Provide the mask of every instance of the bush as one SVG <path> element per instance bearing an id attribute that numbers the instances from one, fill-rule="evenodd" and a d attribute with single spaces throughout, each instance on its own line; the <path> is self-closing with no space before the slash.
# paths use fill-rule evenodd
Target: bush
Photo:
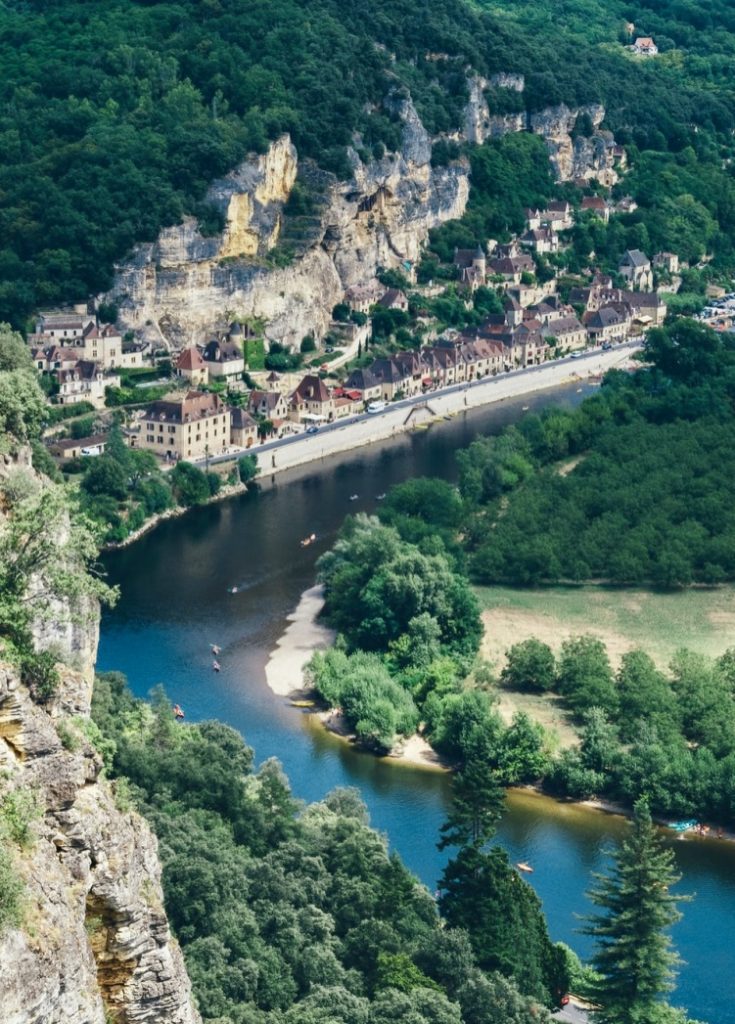
<path id="1" fill-rule="evenodd" d="M 171 487 L 178 504 L 187 507 L 205 503 L 211 495 L 210 485 L 206 474 L 197 467 L 187 462 L 183 461 L 178 463 L 170 475 Z"/>
<path id="2" fill-rule="evenodd" d="M 13 867 L 12 860 L 9 852 L 1 842 L 0 845 L 0 938 L 7 929 L 20 927 L 22 918 L 22 906 L 23 884 Z"/>
<path id="3" fill-rule="evenodd" d="M 244 455 L 238 460 L 237 469 L 240 482 L 246 484 L 255 478 L 260 472 L 256 457 L 255 455 Z"/>
<path id="4" fill-rule="evenodd" d="M 21 669 L 21 679 L 30 690 L 35 699 L 42 703 L 48 702 L 57 692 L 60 681 L 57 665 L 57 658 L 50 652 L 28 653 L 22 658 Z"/>

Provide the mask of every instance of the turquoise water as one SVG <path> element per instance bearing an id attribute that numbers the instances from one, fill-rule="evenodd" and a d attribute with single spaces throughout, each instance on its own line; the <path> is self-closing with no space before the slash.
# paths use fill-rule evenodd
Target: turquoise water
<path id="1" fill-rule="evenodd" d="M 125 671 L 135 692 L 143 697 L 158 682 L 184 707 L 188 720 L 217 718 L 237 728 L 255 750 L 257 762 L 277 756 L 289 775 L 295 795 L 307 801 L 317 800 L 335 786 L 358 786 L 369 809 L 373 826 L 385 833 L 411 869 L 433 889 L 446 857 L 434 846 L 447 804 L 447 778 L 444 774 L 382 761 L 355 751 L 323 731 L 313 719 L 273 694 L 265 684 L 264 665 L 304 590 L 313 585 L 315 560 L 330 546 L 345 514 L 377 509 L 376 496 L 403 479 L 421 475 L 454 476 L 453 452 L 479 433 L 493 432 L 522 415 L 522 404 L 537 408 L 549 400 L 541 396 L 477 411 L 376 448 L 367 448 L 263 481 L 257 490 L 165 523 L 133 545 L 106 558 L 111 581 L 121 585 L 121 601 L 103 619 L 98 668 Z M 584 896 L 592 872 L 604 868 L 608 847 L 628 826 L 619 818 L 564 805 L 527 793 L 511 794 L 499 838 L 514 860 L 528 861 L 535 869 L 527 878 L 542 898 L 553 938 L 566 941 L 584 955 L 590 941 L 577 934 L 578 917 L 591 909 Z M 682 891 L 696 893 L 674 935 L 685 961 L 673 1001 L 712 1024 L 735 1024 L 735 947 L 729 935 L 735 918 L 735 848 L 725 842 L 690 840 L 672 843 L 683 876 Z M 212 673 L 209 643 L 221 646 L 222 673 Z M 301 549 L 299 539 L 316 532 L 318 543 Z M 573 385 L 561 397 L 572 403 L 582 397 Z"/>

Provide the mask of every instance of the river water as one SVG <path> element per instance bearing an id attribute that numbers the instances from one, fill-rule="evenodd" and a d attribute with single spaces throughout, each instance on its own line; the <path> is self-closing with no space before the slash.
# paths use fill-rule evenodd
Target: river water
<path id="1" fill-rule="evenodd" d="M 346 513 L 376 510 L 376 496 L 410 476 L 432 475 L 455 479 L 454 452 L 481 433 L 493 433 L 522 416 L 522 407 L 541 408 L 551 397 L 541 394 L 488 407 L 375 447 L 365 448 L 262 481 L 256 490 L 163 523 L 130 547 L 109 554 L 105 560 L 111 582 L 121 585 L 119 605 L 103 617 L 98 668 L 125 672 L 136 695 L 145 696 L 156 683 L 164 683 L 171 699 L 184 707 L 189 721 L 215 717 L 238 729 L 254 749 L 257 762 L 276 756 L 287 771 L 295 795 L 307 801 L 318 800 L 335 786 L 359 786 L 375 827 L 384 832 L 410 868 L 433 890 L 446 858 L 434 846 L 447 807 L 448 781 L 445 774 L 380 760 L 354 751 L 266 687 L 264 667 L 303 591 L 314 584 L 314 562 L 332 543 Z M 514 861 L 529 861 L 535 872 L 527 877 L 543 901 L 553 939 L 569 942 L 582 956 L 590 951 L 589 939 L 578 934 L 578 915 L 591 911 L 585 896 L 593 872 L 605 868 L 609 847 L 628 827 L 622 819 L 523 792 L 511 794 L 498 837 Z M 735 846 L 713 840 L 690 840 L 672 843 L 683 878 L 680 890 L 697 895 L 675 929 L 675 941 L 684 961 L 673 1001 L 709 1024 L 735 1024 Z M 554 400 L 575 404 L 583 397 L 576 385 L 554 391 Z M 209 643 L 220 645 L 222 672 L 212 673 Z M 315 532 L 318 543 L 302 549 L 299 540 Z"/>

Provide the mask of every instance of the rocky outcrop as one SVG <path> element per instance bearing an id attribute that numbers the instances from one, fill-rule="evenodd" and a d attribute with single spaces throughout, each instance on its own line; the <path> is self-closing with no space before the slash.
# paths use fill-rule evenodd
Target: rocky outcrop
<path id="1" fill-rule="evenodd" d="M 289 229 L 284 207 L 297 175 L 297 154 L 287 135 L 273 143 L 266 154 L 243 163 L 231 176 L 213 184 L 207 197 L 227 218 L 223 235 L 204 239 L 192 218 L 162 232 L 156 243 L 139 246 L 131 260 L 118 268 L 113 294 L 126 328 L 139 329 L 175 348 L 204 340 L 211 331 L 224 328 L 235 317 L 264 319 L 268 338 L 296 345 L 307 332 L 322 336 L 328 328 L 332 310 L 350 284 L 371 280 L 379 267 L 415 261 L 431 227 L 463 214 L 469 192 L 468 165 L 463 160 L 443 169 L 431 167 L 431 141 L 409 99 L 396 98 L 390 102 L 403 125 L 401 151 L 366 164 L 352 151 L 353 177 L 347 182 L 325 174 L 320 175 L 321 202 L 311 225 L 309 245 L 288 261 L 288 247 L 275 248 L 284 226 Z"/>
<path id="2" fill-rule="evenodd" d="M 233 317 L 264 320 L 266 337 L 297 346 L 308 332 L 320 338 L 328 330 L 332 309 L 350 285 L 370 283 L 379 267 L 401 267 L 416 261 L 432 227 L 463 215 L 469 193 L 469 166 L 465 159 L 437 169 L 431 165 L 432 142 L 409 98 L 396 94 L 385 101 L 386 108 L 403 123 L 400 151 L 366 163 L 351 150 L 352 177 L 344 182 L 306 163 L 299 165 L 296 150 L 287 135 L 275 141 L 264 155 L 247 160 L 231 174 L 212 185 L 206 199 L 222 213 L 226 224 L 223 234 L 204 238 L 192 217 L 163 231 L 155 243 L 138 246 L 130 260 L 118 268 L 111 298 L 118 306 L 122 323 L 173 349 L 205 341 L 212 332 L 224 331 Z M 522 75 L 498 74 L 489 79 L 471 77 L 462 138 L 478 143 L 513 132 L 532 131 L 544 136 L 557 180 L 595 177 L 611 185 L 615 179 L 612 135 L 599 130 L 605 109 L 595 106 L 574 110 L 561 105 L 534 114 L 491 112 L 485 94 L 489 88 L 522 93 L 525 83 Z M 298 215 L 285 206 L 298 177 L 314 204 L 308 215 Z M 581 116 L 589 117 L 592 134 L 574 133 Z"/>
<path id="3" fill-rule="evenodd" d="M 24 886 L 23 923 L 0 936 L 0 1019 L 6 1024 L 199 1024 L 200 1019 L 191 1002 L 190 987 L 179 948 L 169 934 L 162 898 L 156 840 L 139 815 L 116 807 L 112 786 L 101 778 L 102 759 L 84 736 L 91 691 L 90 681 L 81 674 L 64 669 L 60 693 L 68 697 L 47 708 L 36 705 L 12 666 L 0 663 L 0 798 L 5 802 L 23 798 L 24 806 L 36 806 L 33 841 L 22 848 L 10 843 L 13 870 Z M 75 717 L 64 709 L 72 703 Z"/>
<path id="4" fill-rule="evenodd" d="M 472 77 L 468 82 L 469 98 L 465 114 L 465 134 L 468 140 L 480 144 L 487 139 L 521 131 L 531 131 L 542 136 L 546 142 L 555 176 L 558 181 L 595 178 L 605 185 L 613 185 L 618 179 L 614 169 L 615 155 L 615 141 L 611 132 L 599 129 L 605 117 L 605 107 L 595 104 L 577 108 L 571 108 L 562 104 L 531 113 L 499 113 L 491 110 L 486 97 L 486 90 L 490 87 L 522 92 L 524 87 L 523 76 L 497 75 L 487 80 L 479 76 Z M 585 122 L 590 134 L 574 133 L 582 118 Z"/>

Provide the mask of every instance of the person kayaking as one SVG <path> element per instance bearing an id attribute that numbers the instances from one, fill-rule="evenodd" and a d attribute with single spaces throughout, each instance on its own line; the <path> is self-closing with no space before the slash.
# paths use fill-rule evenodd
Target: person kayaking
<path id="1" fill-rule="evenodd" d="M 218 661 L 215 659 L 212 666 L 215 672 L 219 672 L 221 667 Z"/>
<path id="2" fill-rule="evenodd" d="M 228 587 L 228 592 L 232 594 L 237 594 L 238 592 L 238 588 L 237 586 L 233 586 L 229 588 Z"/>
<path id="3" fill-rule="evenodd" d="M 210 645 L 212 653 L 216 658 L 217 655 L 218 657 L 221 652 L 221 648 L 214 644 Z"/>
<path id="4" fill-rule="evenodd" d="M 186 716 L 180 705 L 174 703 L 173 708 L 174 717 L 178 719 L 182 719 Z"/>
<path id="5" fill-rule="evenodd" d="M 350 502 L 351 501 L 353 501 L 358 500 L 359 496 L 358 494 L 354 494 L 349 497 Z"/>

